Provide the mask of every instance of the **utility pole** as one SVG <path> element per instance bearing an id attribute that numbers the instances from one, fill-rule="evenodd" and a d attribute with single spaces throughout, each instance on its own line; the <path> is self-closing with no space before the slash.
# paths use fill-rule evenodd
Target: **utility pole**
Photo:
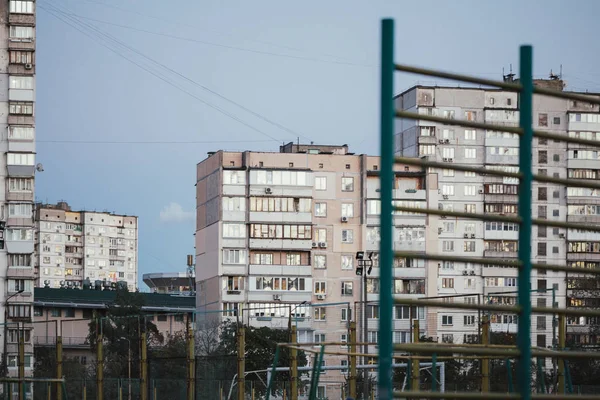
<path id="1" fill-rule="evenodd" d="M 420 391 L 420 363 L 418 358 L 413 359 L 412 366 L 412 378 L 411 391 Z M 413 343 L 418 344 L 420 339 L 419 334 L 420 331 L 419 326 L 419 321 L 417 317 L 413 322 Z"/>
<path id="2" fill-rule="evenodd" d="M 565 349 L 566 339 L 566 319 L 564 315 L 559 315 L 558 330 L 558 351 L 562 351 Z M 558 359 L 558 391 L 559 395 L 565 394 L 565 365 L 564 358 Z"/>
<path id="3" fill-rule="evenodd" d="M 19 379 L 19 400 L 25 400 L 25 385 L 24 381 L 25 375 L 25 363 L 24 340 L 24 332 L 20 330 L 19 335 L 19 369 L 18 373 Z"/>
<path id="4" fill-rule="evenodd" d="M 103 349 L 103 336 L 101 332 L 97 336 L 97 400 L 103 400 L 103 372 L 104 368 Z"/>
<path id="5" fill-rule="evenodd" d="M 291 400 L 298 400 L 298 381 L 297 377 L 298 373 L 298 363 L 297 357 L 298 351 L 294 346 L 290 350 L 290 380 L 291 378 L 290 387 L 291 392 L 290 397 Z M 297 339 L 297 330 L 296 326 L 290 326 L 290 342 L 296 347 Z"/>
<path id="6" fill-rule="evenodd" d="M 142 331 L 141 336 L 141 400 L 148 400 L 148 384 L 147 363 L 147 333 Z"/>
<path id="7" fill-rule="evenodd" d="M 245 329 L 242 324 L 238 324 L 237 336 L 238 342 L 237 340 L 238 347 L 237 351 L 238 359 L 237 384 L 238 388 L 238 400 L 245 400 Z"/>
<path id="8" fill-rule="evenodd" d="M 480 362 L 481 362 L 481 369 L 482 373 L 481 380 L 482 378 L 481 387 L 482 392 L 487 393 L 490 391 L 490 378 L 489 374 L 490 368 L 490 362 L 489 358 L 482 358 Z M 486 314 L 485 316 L 483 316 L 481 321 L 482 329 L 482 345 L 489 345 L 489 331 L 490 327 L 489 318 Z"/>
<path id="9" fill-rule="evenodd" d="M 194 336 L 194 331 L 192 327 L 190 327 L 189 320 L 188 316 L 187 336 L 188 352 L 187 350 L 188 364 L 188 383 L 187 400 L 194 400 L 195 390 L 195 354 L 194 343 L 195 345 Z"/>
<path id="10" fill-rule="evenodd" d="M 352 321 L 350 324 L 350 332 L 349 336 L 350 344 L 350 353 L 351 353 L 349 362 L 350 366 L 349 375 L 349 390 L 351 398 L 356 399 L 357 394 L 356 389 L 356 384 L 357 376 L 356 367 L 357 359 L 356 355 L 357 349 L 356 342 L 356 322 Z"/>
<path id="11" fill-rule="evenodd" d="M 363 354 L 364 352 L 363 361 L 364 365 L 368 364 L 368 352 L 369 354 L 368 337 L 367 296 L 368 295 L 367 284 L 367 275 L 371 274 L 373 263 L 373 252 L 369 253 L 367 260 L 363 251 L 358 251 L 356 255 L 357 262 L 356 275 L 361 276 L 363 304 L 362 310 L 363 316 L 362 320 L 363 330 Z M 363 380 L 363 399 L 368 399 L 369 387 L 369 373 L 368 369 L 364 369 Z"/>
<path id="12" fill-rule="evenodd" d="M 63 349 L 62 330 L 61 335 L 56 337 L 56 346 L 57 368 L 57 378 L 62 380 L 63 374 Z M 56 396 L 57 400 L 62 399 L 63 395 L 62 390 L 62 386 L 61 382 L 56 382 Z"/>

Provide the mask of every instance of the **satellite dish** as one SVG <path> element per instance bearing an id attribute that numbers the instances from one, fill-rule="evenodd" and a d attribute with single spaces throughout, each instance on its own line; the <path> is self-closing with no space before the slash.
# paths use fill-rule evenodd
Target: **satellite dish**
<path id="1" fill-rule="evenodd" d="M 36 165 L 36 169 L 38 172 L 42 172 L 44 171 L 43 164 L 39 163 Z"/>

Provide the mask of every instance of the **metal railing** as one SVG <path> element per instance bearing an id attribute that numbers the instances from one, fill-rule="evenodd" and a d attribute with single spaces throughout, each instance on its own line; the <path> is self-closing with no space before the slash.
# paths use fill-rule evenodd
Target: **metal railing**
<path id="1" fill-rule="evenodd" d="M 394 63 L 394 22 L 390 19 L 382 20 L 381 55 L 381 179 L 380 308 L 378 389 L 379 399 L 404 398 L 443 398 L 464 399 L 477 398 L 552 399 L 557 398 L 600 399 L 598 395 L 566 395 L 564 381 L 559 379 L 559 394 L 532 394 L 532 380 L 531 361 L 533 357 L 555 357 L 565 371 L 566 359 L 588 358 L 600 359 L 600 352 L 566 351 L 562 342 L 556 350 L 531 347 L 531 313 L 559 315 L 560 325 L 565 323 L 565 316 L 600 316 L 600 310 L 536 307 L 531 304 L 530 290 L 532 270 L 575 272 L 579 274 L 600 275 L 600 269 L 580 269 L 562 265 L 534 264 L 531 260 L 532 225 L 600 232 L 600 225 L 552 221 L 532 218 L 532 185 L 534 181 L 558 184 L 573 187 L 600 188 L 600 183 L 575 179 L 565 179 L 532 174 L 532 147 L 534 137 L 598 147 L 600 142 L 532 129 L 533 93 L 599 105 L 600 99 L 574 93 L 560 92 L 534 86 L 532 74 L 532 46 L 520 47 L 520 82 L 502 82 Z M 518 217 L 456 212 L 440 210 L 393 206 L 393 177 L 394 165 L 399 163 L 434 169 L 448 169 L 473 172 L 483 175 L 514 178 L 519 179 L 518 202 Z M 518 267 L 518 292 L 516 305 L 460 304 L 431 300 L 395 298 L 392 293 L 393 261 L 396 257 L 509 266 Z M 514 133 L 519 136 L 519 172 L 515 173 L 467 166 L 394 156 L 394 118 L 419 120 L 472 128 Z M 516 223 L 520 225 L 518 235 L 518 260 L 452 256 L 411 252 L 393 252 L 393 214 L 396 210 L 422 214 Z M 519 93 L 519 127 L 453 119 L 404 111 L 395 109 L 393 88 L 394 74 L 398 71 L 461 81 Z M 470 393 L 466 392 L 446 393 L 419 391 L 418 377 L 410 391 L 393 392 L 391 370 L 394 353 L 399 351 L 431 355 L 434 360 L 437 354 L 487 356 L 517 360 L 517 393 Z M 518 315 L 517 346 L 420 343 L 392 345 L 392 322 L 394 305 L 426 306 L 440 308 L 506 312 Z"/>

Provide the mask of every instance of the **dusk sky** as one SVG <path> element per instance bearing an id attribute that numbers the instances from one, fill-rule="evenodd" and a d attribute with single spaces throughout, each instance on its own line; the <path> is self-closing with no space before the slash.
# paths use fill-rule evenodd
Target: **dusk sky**
<path id="1" fill-rule="evenodd" d="M 74 209 L 100 210 L 139 216 L 139 274 L 154 272 L 185 271 L 185 254 L 194 254 L 195 208 L 195 165 L 210 152 L 218 149 L 276 151 L 281 143 L 298 140 L 326 144 L 348 144 L 353 153 L 378 154 L 379 32 L 381 18 L 390 17 L 396 19 L 396 61 L 498 79 L 502 79 L 502 68 L 518 71 L 518 54 L 521 43 L 534 45 L 534 72 L 540 78 L 561 70 L 570 90 L 600 91 L 600 46 L 597 42 L 598 1 L 409 1 L 349 0 L 341 1 L 143 0 L 41 0 L 37 2 L 36 111 L 37 159 L 46 170 L 36 176 L 36 198 L 43 202 L 67 201 Z M 431 78 L 397 73 L 395 87 L 397 93 L 417 83 L 433 83 Z"/>

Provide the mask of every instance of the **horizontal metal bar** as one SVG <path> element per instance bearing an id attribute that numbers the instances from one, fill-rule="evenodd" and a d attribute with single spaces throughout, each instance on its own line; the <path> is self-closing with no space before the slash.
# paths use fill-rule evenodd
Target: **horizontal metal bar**
<path id="1" fill-rule="evenodd" d="M 522 134 L 522 129 L 516 126 L 506 126 L 463 120 L 457 120 L 411 112 L 396 110 L 395 117 L 416 120 L 421 120 L 440 123 L 441 124 L 457 126 L 469 127 L 477 129 L 489 130 L 514 133 L 517 134 Z"/>
<path id="2" fill-rule="evenodd" d="M 521 399 L 520 395 L 516 393 L 488 392 L 483 393 L 481 392 L 438 392 L 416 391 L 406 391 L 400 392 L 396 391 L 392 394 L 394 398 L 419 399 L 481 399 L 495 399 L 499 400 L 510 399 Z M 553 399 L 557 399 L 559 397 L 553 397 Z M 571 397 L 575 399 L 575 396 Z M 581 397 L 577 397 L 578 400 Z"/>
<path id="3" fill-rule="evenodd" d="M 550 139 L 567 143 L 572 143 L 584 145 L 594 147 L 600 147 L 600 142 L 594 140 L 578 138 L 571 137 L 567 135 L 548 132 L 549 131 L 533 130 L 533 137 L 541 138 Z"/>
<path id="4" fill-rule="evenodd" d="M 596 105 L 600 105 L 600 98 L 591 98 L 587 95 L 580 94 L 576 93 L 558 91 L 546 88 L 534 86 L 534 93 L 537 94 L 571 100 L 580 101 Z"/>
<path id="5" fill-rule="evenodd" d="M 459 74 L 412 66 L 401 64 L 395 64 L 395 69 L 399 71 L 421 75 L 459 81 L 488 86 L 501 88 L 506 90 L 520 92 L 523 87 L 519 84 L 492 80 L 483 78 L 479 78 L 467 75 Z"/>
<path id="6" fill-rule="evenodd" d="M 576 268 L 565 266 L 556 265 L 542 264 L 533 264 L 532 266 L 533 268 L 542 270 L 561 271 L 574 273 L 581 274 L 585 274 L 600 275 L 600 268 L 594 268 L 588 269 L 580 268 Z"/>
<path id="7" fill-rule="evenodd" d="M 533 180 L 540 182 L 551 183 L 556 184 L 573 187 L 579 187 L 595 189 L 600 189 L 600 182 L 596 182 L 591 180 L 577 179 L 570 179 L 556 178 L 546 175 L 540 175 L 538 174 L 533 176 Z"/>
<path id="8" fill-rule="evenodd" d="M 433 300 L 424 300 L 409 298 L 394 298 L 395 304 L 422 306 L 446 308 L 450 308 L 468 310 L 475 310 L 494 311 L 518 314 L 521 310 L 521 308 L 517 306 L 496 305 L 490 304 L 479 304 L 457 303 L 449 303 Z"/>
<path id="9" fill-rule="evenodd" d="M 517 348 L 511 349 L 485 348 L 471 348 L 466 345 L 458 345 L 454 347 L 440 346 L 434 343 L 419 343 L 415 344 L 393 344 L 394 351 L 417 353 L 425 353 L 432 354 L 436 353 L 443 354 L 461 354 L 484 355 L 497 356 L 500 358 L 511 358 L 518 357 L 520 353 Z"/>
<path id="10" fill-rule="evenodd" d="M 600 359 L 600 352 L 571 351 L 555 351 L 543 349 L 532 349 L 531 353 L 533 357 L 548 357 L 560 359 Z"/>
<path id="11" fill-rule="evenodd" d="M 410 212 L 420 214 L 426 214 L 453 217 L 467 218 L 472 219 L 478 219 L 486 221 L 508 222 L 517 224 L 521 222 L 521 218 L 491 214 L 482 214 L 462 212 L 431 209 L 427 208 L 422 208 L 398 206 L 394 206 L 393 211 Z"/>
<path id="12" fill-rule="evenodd" d="M 428 254 L 416 252 L 401 251 L 397 251 L 394 253 L 396 258 L 409 258 L 438 261 L 449 261 L 480 264 L 485 265 L 500 265 L 514 267 L 519 267 L 521 264 L 518 259 L 511 260 L 507 259 L 481 258 L 475 257 L 453 256 L 437 254 Z"/>
<path id="13" fill-rule="evenodd" d="M 583 224 L 577 223 L 575 224 L 566 222 L 549 220 L 541 219 L 533 219 L 532 221 L 534 225 L 551 227 L 555 227 L 569 229 L 574 229 L 593 232 L 600 232 L 600 225 Z"/>
<path id="14" fill-rule="evenodd" d="M 395 163 L 401 164 L 421 166 L 424 167 L 444 169 L 449 169 L 468 172 L 474 172 L 483 175 L 489 175 L 503 177 L 521 178 L 522 174 L 513 172 L 507 172 L 499 170 L 468 166 L 463 164 L 452 164 L 430 161 L 417 158 L 401 157 L 395 157 Z"/>
<path id="15" fill-rule="evenodd" d="M 600 309 L 596 310 L 588 309 L 566 308 L 558 308 L 536 307 L 532 307 L 532 313 L 549 314 L 553 314 L 569 316 L 581 316 L 600 317 Z"/>

